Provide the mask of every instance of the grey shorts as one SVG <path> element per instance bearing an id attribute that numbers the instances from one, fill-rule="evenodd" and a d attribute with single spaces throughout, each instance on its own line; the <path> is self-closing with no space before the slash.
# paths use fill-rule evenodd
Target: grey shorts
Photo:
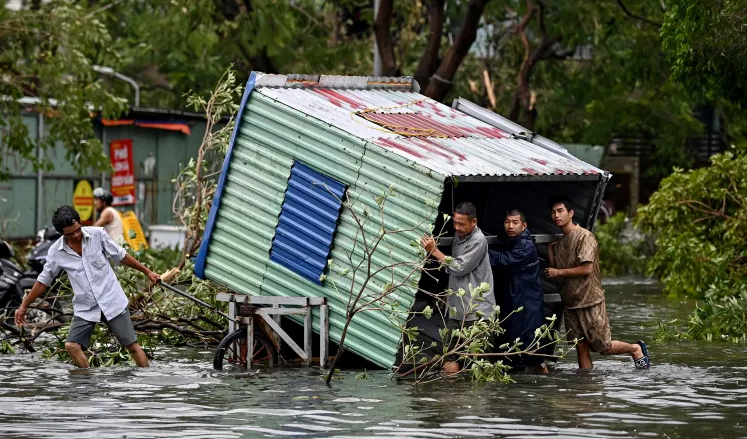
<path id="1" fill-rule="evenodd" d="M 138 342 L 130 316 L 129 312 L 126 308 L 122 313 L 109 321 L 107 321 L 102 312 L 101 318 L 122 346 L 126 347 L 133 343 Z M 80 344 L 84 350 L 88 349 L 91 336 L 97 322 L 90 322 L 81 318 L 74 316 L 71 322 L 66 342 L 68 342 Z"/>

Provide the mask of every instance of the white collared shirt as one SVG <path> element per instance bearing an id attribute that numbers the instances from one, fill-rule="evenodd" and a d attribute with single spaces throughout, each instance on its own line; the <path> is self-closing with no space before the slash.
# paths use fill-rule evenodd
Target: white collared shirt
<path id="1" fill-rule="evenodd" d="M 99 322 L 102 312 L 109 321 L 124 311 L 128 304 L 128 300 L 107 258 L 119 263 L 126 255 L 126 250 L 112 240 L 103 227 L 82 227 L 82 256 L 73 251 L 66 243 L 64 237 L 59 238 L 49 249 L 45 266 L 37 281 L 49 287 L 61 270 L 65 270 L 71 283 L 74 295 L 73 301 L 74 315 L 89 322 Z"/>

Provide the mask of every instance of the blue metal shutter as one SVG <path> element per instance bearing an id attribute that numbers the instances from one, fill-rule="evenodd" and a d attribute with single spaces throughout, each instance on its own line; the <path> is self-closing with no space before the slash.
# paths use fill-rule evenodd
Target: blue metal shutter
<path id="1" fill-rule="evenodd" d="M 341 208 L 341 200 L 345 191 L 345 185 L 313 170 L 296 161 L 292 168 L 270 255 L 271 260 L 316 283 L 321 284 L 321 276 L 325 269 Z"/>

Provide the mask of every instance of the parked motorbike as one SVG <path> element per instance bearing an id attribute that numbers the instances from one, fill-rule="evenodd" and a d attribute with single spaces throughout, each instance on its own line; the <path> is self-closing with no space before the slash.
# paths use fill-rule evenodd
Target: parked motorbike
<path id="1" fill-rule="evenodd" d="M 26 291 L 30 290 L 34 285 L 46 262 L 48 250 L 61 236 L 54 228 L 48 228 L 38 232 L 39 240 L 37 245 L 29 250 L 27 254 L 27 262 L 30 270 L 24 271 L 10 260 L 15 256 L 13 248 L 6 242 L 0 240 L 0 315 L 4 312 L 10 323 L 13 319 L 14 312 L 22 302 Z M 69 308 L 69 302 L 59 298 L 59 283 L 55 281 L 46 294 L 46 299 L 36 304 L 28 310 L 27 322 L 40 323 L 54 319 L 60 322 L 68 321 L 69 317 L 63 315 L 65 309 Z"/>
<path id="2" fill-rule="evenodd" d="M 20 305 L 23 299 L 24 291 L 21 284 L 21 281 L 24 275 L 22 270 L 10 260 L 15 256 L 13 248 L 6 241 L 0 241 L 0 314 L 5 314 L 9 317 L 15 309 Z"/>
<path id="3" fill-rule="evenodd" d="M 46 262 L 47 254 L 49 249 L 62 235 L 54 229 L 50 227 L 39 231 L 37 235 L 39 237 L 39 241 L 37 245 L 29 250 L 27 255 L 27 259 L 30 270 L 25 273 L 25 277 L 32 277 L 35 279 L 41 273 Z"/>

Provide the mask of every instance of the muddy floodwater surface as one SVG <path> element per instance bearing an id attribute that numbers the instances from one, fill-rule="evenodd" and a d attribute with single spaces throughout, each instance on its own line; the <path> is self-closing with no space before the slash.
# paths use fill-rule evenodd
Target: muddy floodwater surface
<path id="1" fill-rule="evenodd" d="M 31 355 L 0 355 L 0 436 L 23 438 L 136 438 L 345 437 L 432 438 L 463 437 L 593 437 L 730 438 L 747 437 L 747 365 L 744 345 L 695 343 L 654 343 L 652 317 L 663 319 L 686 316 L 694 304 L 666 298 L 654 286 L 643 283 L 617 282 L 605 286 L 614 339 L 648 341 L 653 367 L 647 371 L 635 371 L 630 358 L 594 356 L 594 371 L 578 372 L 573 354 L 560 361 L 547 376 L 516 374 L 516 384 L 436 383 L 419 386 L 394 382 L 386 371 L 368 371 L 368 379 L 360 379 L 361 371 L 345 371 L 327 388 L 317 368 L 284 368 L 260 371 L 256 377 L 219 373 L 211 369 L 212 351 L 195 349 L 160 349 L 151 369 L 142 370 L 126 367 L 75 370 L 72 366 Z"/>

